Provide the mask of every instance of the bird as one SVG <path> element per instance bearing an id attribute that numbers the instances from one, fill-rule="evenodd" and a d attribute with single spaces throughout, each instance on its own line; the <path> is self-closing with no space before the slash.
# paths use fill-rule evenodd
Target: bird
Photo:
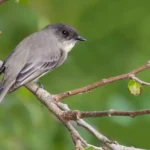
<path id="1" fill-rule="evenodd" d="M 23 86 L 31 82 L 36 82 L 39 78 L 63 64 L 67 58 L 68 54 L 72 49 L 78 41 L 86 41 L 86 39 L 81 36 L 79 36 L 78 32 L 74 28 L 69 25 L 61 23 L 58 23 L 54 24 L 50 24 L 46 26 L 42 29 L 28 36 L 21 41 L 16 47 L 8 56 L 4 61 L 0 69 L 0 74 L 4 73 L 4 75 L 0 83 L 0 104 L 9 91 L 10 92 L 14 91 L 22 86 Z"/>

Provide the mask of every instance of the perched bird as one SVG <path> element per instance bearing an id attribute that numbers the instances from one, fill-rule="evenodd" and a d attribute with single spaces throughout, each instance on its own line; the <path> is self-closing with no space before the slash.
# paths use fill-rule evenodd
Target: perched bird
<path id="1" fill-rule="evenodd" d="M 40 31 L 32 34 L 27 37 L 21 41 L 8 57 L 6 59 L 3 63 L 2 67 L 0 69 L 0 74 L 4 72 L 4 76 L 0 84 L 0 102 L 2 101 L 4 97 L 8 92 L 13 91 L 22 86 L 30 82 L 34 81 L 38 79 L 45 74 L 59 66 L 63 64 L 67 57 L 68 53 L 74 46 L 77 41 L 86 41 L 86 39 L 78 35 L 77 31 L 73 28 L 71 26 L 59 23 L 60 24 L 54 24 L 48 25 Z"/>

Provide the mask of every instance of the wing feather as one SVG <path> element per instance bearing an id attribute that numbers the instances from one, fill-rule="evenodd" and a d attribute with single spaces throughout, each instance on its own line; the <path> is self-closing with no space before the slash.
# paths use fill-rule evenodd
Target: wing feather
<path id="1" fill-rule="evenodd" d="M 27 63 L 20 72 L 16 79 L 16 81 L 12 87 L 11 86 L 10 91 L 13 91 L 21 86 L 26 84 L 38 78 L 39 77 L 40 77 L 47 72 L 52 70 L 52 69 L 56 68 L 59 63 L 59 61 L 62 57 L 62 53 L 60 50 L 60 52 L 56 54 L 58 55 L 52 57 L 48 60 L 37 61 L 33 62 Z"/>

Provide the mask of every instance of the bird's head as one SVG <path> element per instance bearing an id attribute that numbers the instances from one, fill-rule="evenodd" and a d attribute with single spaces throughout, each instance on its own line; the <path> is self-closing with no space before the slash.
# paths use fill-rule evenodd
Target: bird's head
<path id="1" fill-rule="evenodd" d="M 49 26 L 51 30 L 52 30 L 54 35 L 58 41 L 58 43 L 61 49 L 67 52 L 68 52 L 73 48 L 77 41 L 86 41 L 86 39 L 78 35 L 77 31 L 75 29 L 68 25 L 60 23 L 56 24 L 52 24 Z"/>

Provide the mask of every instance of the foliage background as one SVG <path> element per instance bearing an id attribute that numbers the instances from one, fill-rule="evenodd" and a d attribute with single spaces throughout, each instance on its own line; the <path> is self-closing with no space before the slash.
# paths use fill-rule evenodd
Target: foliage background
<path id="1" fill-rule="evenodd" d="M 64 65 L 42 78 L 41 81 L 47 90 L 52 93 L 58 93 L 86 85 L 107 77 L 113 76 L 130 71 L 135 68 L 145 63 L 149 60 L 150 50 L 150 0 L 102 0 L 62 0 L 40 0 L 36 1 L 32 0 L 30 5 L 21 5 L 16 3 L 12 0 L 9 1 L 0 6 L 0 30 L 4 33 L 0 37 L 0 59 L 4 60 L 20 41 L 28 35 L 42 28 L 49 23 L 63 22 L 71 25 L 77 29 L 81 35 L 87 38 L 88 42 L 78 43 L 69 56 L 68 60 Z M 0 149 L 3 150 L 46 150 L 50 149 L 55 150 L 69 150 L 74 148 L 69 134 L 63 125 L 53 117 L 43 105 L 38 102 L 34 96 L 23 87 L 15 92 L 5 97 L 5 101 L 0 106 Z M 126 110 L 133 110 L 149 108 L 150 104 L 150 87 L 145 87 L 142 95 L 135 97 L 128 92 L 127 86 L 128 80 L 113 83 L 97 89 L 89 93 L 75 96 L 64 100 L 72 109 L 87 110 L 105 110 L 109 109 Z M 149 138 L 150 140 L 150 116 L 142 116 L 134 119 L 123 117 L 109 117 L 93 119 L 86 119 L 105 135 L 111 139 L 125 145 L 139 147 L 147 149 L 150 148 Z M 81 130 L 83 136 L 90 143 L 101 145 L 96 139 L 83 130 Z M 150 70 L 140 74 L 140 77 L 149 82 Z"/>

